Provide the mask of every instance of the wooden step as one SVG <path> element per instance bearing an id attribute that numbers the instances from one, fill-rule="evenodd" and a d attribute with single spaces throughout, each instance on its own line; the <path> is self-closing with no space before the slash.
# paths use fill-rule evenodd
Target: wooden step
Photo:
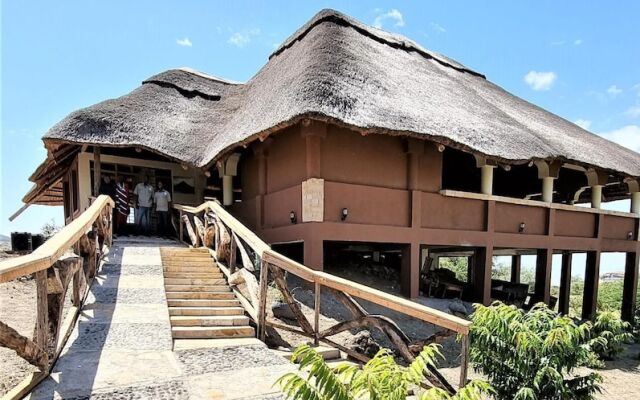
<path id="1" fill-rule="evenodd" d="M 212 307 L 208 306 L 198 307 L 173 307 L 169 306 L 169 316 L 208 316 L 231 315 L 237 315 L 241 316 L 244 315 L 244 309 L 241 307 Z"/>
<path id="2" fill-rule="evenodd" d="M 225 284 L 220 285 L 165 285 L 165 291 L 168 292 L 230 292 L 231 288 Z"/>
<path id="3" fill-rule="evenodd" d="M 195 278 L 189 277 L 171 278 L 165 277 L 164 281 L 165 285 L 226 285 L 227 283 L 225 279 L 221 278 Z"/>
<path id="4" fill-rule="evenodd" d="M 212 266 L 168 266 L 163 268 L 163 272 L 186 272 L 205 273 L 210 272 L 212 273 L 221 272 L 219 268 Z"/>
<path id="5" fill-rule="evenodd" d="M 179 255 L 186 254 L 210 254 L 210 253 L 209 249 L 205 248 L 199 249 L 172 249 L 164 248 L 162 249 L 161 250 L 161 254 L 164 255 L 181 254 Z"/>
<path id="6" fill-rule="evenodd" d="M 206 261 L 192 261 L 186 260 L 168 261 L 162 260 L 162 267 L 203 267 L 208 266 L 206 267 L 211 267 L 216 266 L 214 262 L 210 260 Z"/>
<path id="7" fill-rule="evenodd" d="M 188 292 L 171 292 L 167 291 L 166 294 L 167 299 L 194 299 L 217 300 L 235 300 L 236 298 L 233 292 Z"/>
<path id="8" fill-rule="evenodd" d="M 213 327 L 184 327 L 180 326 L 178 327 L 172 327 L 172 333 L 173 337 L 178 339 L 185 338 L 218 338 L 241 337 L 255 337 L 255 332 L 253 327 L 247 326 L 235 326 Z"/>
<path id="9" fill-rule="evenodd" d="M 189 262 L 214 262 L 214 260 L 211 256 L 207 255 L 196 256 L 184 255 L 177 255 L 175 256 L 162 256 L 162 260 L 165 262 L 178 262 L 182 261 Z"/>
<path id="10" fill-rule="evenodd" d="M 167 300 L 169 308 L 178 307 L 183 307 L 187 308 L 198 307 L 240 307 L 240 301 L 234 298 L 232 299 L 179 299 L 181 298 L 174 299 L 168 298 Z"/>
<path id="11" fill-rule="evenodd" d="M 164 275 L 165 280 L 174 278 L 181 279 L 224 279 L 225 275 L 221 272 L 165 272 Z"/>
<path id="12" fill-rule="evenodd" d="M 220 316 L 170 316 L 170 322 L 172 326 L 200 326 L 204 327 L 213 326 L 249 326 L 249 318 L 243 315 L 224 315 Z"/>

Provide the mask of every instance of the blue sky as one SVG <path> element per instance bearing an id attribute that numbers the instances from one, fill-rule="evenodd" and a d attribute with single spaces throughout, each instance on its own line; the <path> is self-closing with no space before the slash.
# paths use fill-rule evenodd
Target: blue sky
<path id="1" fill-rule="evenodd" d="M 322 8 L 335 8 L 363 21 L 407 36 L 428 48 L 443 53 L 480 72 L 509 91 L 589 129 L 637 150 L 640 146 L 640 35 L 637 18 L 640 13 L 640 2 L 522 1 L 467 2 L 339 1 L 281 1 L 274 7 L 272 2 L 242 1 L 213 2 L 197 1 L 15 1 L 2 1 L 1 124 L 0 233 L 21 230 L 38 231 L 43 223 L 53 218 L 61 224 L 61 209 L 33 206 L 12 224 L 6 219 L 21 205 L 20 198 L 31 187 L 27 179 L 46 154 L 39 138 L 54 124 L 75 109 L 128 93 L 147 77 L 169 68 L 187 66 L 215 75 L 239 81 L 248 80 L 264 63 L 277 45 Z M 626 203 L 612 207 L 626 209 Z"/>

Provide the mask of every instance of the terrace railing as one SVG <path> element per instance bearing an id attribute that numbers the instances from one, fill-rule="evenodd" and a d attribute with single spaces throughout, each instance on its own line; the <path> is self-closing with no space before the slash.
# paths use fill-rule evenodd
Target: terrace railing
<path id="1" fill-rule="evenodd" d="M 175 205 L 180 222 L 176 225 L 181 241 L 186 235 L 192 247 L 208 247 L 249 315 L 257 326 L 258 337 L 264 341 L 268 327 L 286 330 L 312 339 L 317 344 L 321 342 L 338 349 L 356 359 L 366 363 L 367 357 L 334 341 L 330 337 L 344 331 L 361 328 L 376 328 L 385 334 L 398 352 L 409 363 L 425 344 L 440 340 L 444 336 L 457 334 L 461 342 L 460 373 L 459 386 L 464 386 L 467 380 L 469 353 L 469 331 L 471 322 L 455 316 L 355 282 L 320 271 L 313 270 L 273 250 L 254 233 L 229 213 L 216 201 L 208 201 L 197 207 Z M 354 298 L 361 299 L 443 328 L 444 331 L 418 341 L 411 341 L 392 319 L 381 315 L 371 315 Z M 338 323 L 330 328 L 320 330 L 321 292 L 327 290 L 352 313 L 352 319 Z M 280 292 L 294 315 L 300 328 L 284 324 L 267 318 L 267 293 L 270 280 Z M 292 274 L 314 286 L 314 314 L 313 323 L 307 319 L 287 284 L 285 273 Z M 456 390 L 436 369 L 432 368 L 425 373 L 426 385 L 438 387 L 452 393 Z M 240 264 L 236 260 L 238 252 L 241 259 Z"/>
<path id="2" fill-rule="evenodd" d="M 0 262 L 0 283 L 35 274 L 37 304 L 35 328 L 33 338 L 26 337 L 4 322 L 0 320 L 0 346 L 12 349 L 21 357 L 39 369 L 21 382 L 5 395 L 3 399 L 20 399 L 41 381 L 48 376 L 74 326 L 83 303 L 87 295 L 98 266 L 100 258 L 106 248 L 111 245 L 112 237 L 111 215 L 114 204 L 110 197 L 102 195 L 98 197 L 88 209 L 30 254 L 10 259 Z M 72 305 L 69 310 L 64 310 L 65 297 L 71 286 Z"/>

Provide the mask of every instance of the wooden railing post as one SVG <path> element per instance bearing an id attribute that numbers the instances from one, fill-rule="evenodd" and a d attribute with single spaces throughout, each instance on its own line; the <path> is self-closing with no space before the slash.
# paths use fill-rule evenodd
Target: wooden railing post
<path id="1" fill-rule="evenodd" d="M 44 352 L 48 354 L 48 338 L 49 322 L 48 320 L 49 310 L 47 288 L 47 270 L 46 269 L 35 272 L 36 281 L 37 301 L 36 321 L 35 338 L 35 342 Z"/>
<path id="2" fill-rule="evenodd" d="M 259 298 L 258 313 L 258 336 L 261 341 L 264 341 L 266 336 L 266 309 L 267 301 L 268 281 L 269 267 L 268 263 L 261 259 L 260 278 Z"/>
<path id="3" fill-rule="evenodd" d="M 235 273 L 236 269 L 236 255 L 237 247 L 235 237 L 235 235 L 231 235 L 230 242 L 229 266 L 229 269 L 231 274 Z"/>
<path id="4" fill-rule="evenodd" d="M 316 281 L 314 285 L 314 334 L 315 332 L 314 339 L 314 345 L 318 347 L 319 341 L 319 337 L 320 327 L 319 320 L 320 322 L 321 300 L 321 285 Z"/>
<path id="5" fill-rule="evenodd" d="M 183 228 L 184 224 L 183 219 L 183 212 L 181 209 L 179 212 L 179 240 L 180 242 L 184 242 L 183 237 Z"/>
<path id="6" fill-rule="evenodd" d="M 459 389 L 465 386 L 467 381 L 468 371 L 469 358 L 470 344 L 470 338 L 469 334 L 464 334 L 466 335 L 462 335 L 461 342 L 461 369 L 460 374 Z"/>

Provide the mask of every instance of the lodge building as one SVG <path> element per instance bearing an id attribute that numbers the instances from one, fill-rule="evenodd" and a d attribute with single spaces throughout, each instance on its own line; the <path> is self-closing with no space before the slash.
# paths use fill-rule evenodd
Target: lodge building
<path id="1" fill-rule="evenodd" d="M 208 198 L 218 198 L 235 216 L 273 246 L 299 246 L 303 264 L 320 270 L 335 244 L 365 243 L 401 253 L 400 282 L 402 294 L 413 299 L 420 295 L 422 276 L 440 256 L 465 256 L 470 262 L 464 296 L 477 302 L 490 303 L 496 286 L 490 277 L 493 255 L 512 256 L 511 283 L 519 283 L 521 256 L 536 255 L 535 289 L 531 301 L 551 302 L 551 266 L 553 254 L 562 254 L 562 279 L 557 308 L 567 313 L 573 253 L 586 253 L 583 317 L 590 317 L 596 311 L 600 256 L 607 252 L 626 252 L 622 314 L 628 320 L 634 312 L 638 277 L 640 190 L 640 155 L 585 130 L 505 91 L 477 72 L 402 37 L 370 27 L 332 10 L 323 10 L 286 40 L 270 57 L 265 66 L 246 83 L 232 82 L 183 68 L 166 71 L 150 78 L 129 94 L 76 111 L 54 126 L 43 138 L 49 156 L 31 177 L 36 186 L 23 198 L 26 204 L 64 205 L 67 222 L 88 207 L 101 175 L 126 176 L 139 181 L 146 174 L 170 187 L 175 203 L 196 205 Z M 604 211 L 602 202 L 631 199 L 630 212 Z"/>

